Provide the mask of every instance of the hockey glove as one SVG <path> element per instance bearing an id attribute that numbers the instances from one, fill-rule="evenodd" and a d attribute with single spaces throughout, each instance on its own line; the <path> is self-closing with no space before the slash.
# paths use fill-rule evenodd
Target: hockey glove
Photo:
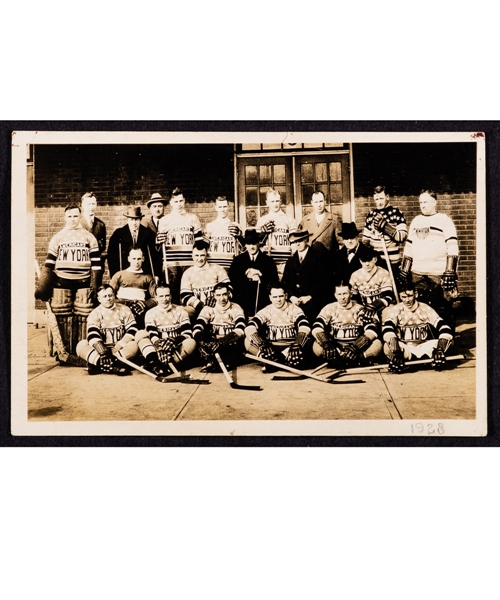
<path id="1" fill-rule="evenodd" d="M 215 296 L 211 295 L 212 296 L 208 296 L 206 300 L 205 305 L 213 308 L 215 306 L 216 302 Z"/>
<path id="2" fill-rule="evenodd" d="M 395 373 L 403 373 L 405 365 L 403 352 L 399 348 L 399 350 L 394 351 L 392 357 L 390 358 L 388 368 L 390 372 Z"/>
<path id="3" fill-rule="evenodd" d="M 134 301 L 133 303 L 129 305 L 130 308 L 134 316 L 138 316 L 144 313 L 145 309 L 145 302 L 141 301 Z"/>
<path id="4" fill-rule="evenodd" d="M 302 348 L 299 344 L 295 343 L 290 346 L 286 358 L 286 364 L 293 367 L 298 367 L 302 362 L 304 357 Z"/>
<path id="5" fill-rule="evenodd" d="M 449 340 L 442 338 L 440 338 L 435 349 L 433 350 L 432 355 L 432 367 L 436 370 L 441 370 L 444 366 L 446 362 L 445 354 L 450 344 Z"/>
<path id="6" fill-rule="evenodd" d="M 274 231 L 275 227 L 275 223 L 273 220 L 269 220 L 264 224 L 262 225 L 261 230 L 264 233 L 270 233 Z"/>
<path id="7" fill-rule="evenodd" d="M 235 223 L 230 223 L 232 224 L 228 225 L 228 231 L 232 236 L 236 237 L 240 235 L 241 235 L 241 230 L 239 226 Z"/>
<path id="8" fill-rule="evenodd" d="M 456 272 L 458 264 L 458 256 L 447 256 L 446 268 L 442 276 L 441 283 L 443 290 L 450 291 L 457 287 L 457 277 Z"/>
<path id="9" fill-rule="evenodd" d="M 325 332 L 319 330 L 315 335 L 317 342 L 322 348 L 324 357 L 327 362 L 331 363 L 335 361 L 338 356 L 334 344 L 330 341 Z"/>
<path id="10" fill-rule="evenodd" d="M 41 300 L 45 302 L 49 301 L 52 295 L 55 276 L 54 272 L 49 267 L 42 267 L 35 292 L 35 298 Z"/>
<path id="11" fill-rule="evenodd" d="M 174 348 L 174 342 L 169 339 L 158 339 L 152 344 L 157 352 L 158 356 L 160 362 L 164 363 L 168 363 L 172 359 L 172 355 Z"/>
<path id="12" fill-rule="evenodd" d="M 357 348 L 352 344 L 344 346 L 338 350 L 340 358 L 347 363 L 351 363 L 355 361 L 357 357 Z"/>
<path id="13" fill-rule="evenodd" d="M 367 324 L 372 323 L 374 322 L 377 316 L 377 310 L 372 307 L 364 307 L 362 311 L 361 311 L 359 315 L 361 320 L 363 324 Z"/>
<path id="14" fill-rule="evenodd" d="M 212 351 L 211 353 L 210 343 L 202 341 L 198 343 L 198 346 L 199 352 L 202 359 L 206 361 L 210 361 L 212 357 Z"/>
<path id="15" fill-rule="evenodd" d="M 217 340 L 219 346 L 225 346 L 229 345 L 234 344 L 236 343 L 238 339 L 238 335 L 233 331 L 222 337 Z"/>
<path id="16" fill-rule="evenodd" d="M 411 270 L 413 259 L 407 256 L 403 256 L 402 262 L 399 275 L 399 280 L 402 287 L 406 286 L 407 284 L 411 282 Z"/>
<path id="17" fill-rule="evenodd" d="M 387 220 L 384 215 L 380 212 L 378 212 L 374 215 L 373 220 L 373 225 L 376 230 L 381 231 L 382 231 L 384 227 L 387 222 Z"/>
<path id="18" fill-rule="evenodd" d="M 103 373 L 110 373 L 112 372 L 114 360 L 110 349 L 106 347 L 102 341 L 97 341 L 93 347 L 95 351 L 99 354 L 99 367 Z"/>
<path id="19" fill-rule="evenodd" d="M 372 343 L 370 339 L 365 335 L 361 335 L 354 341 L 353 345 L 356 350 L 358 354 L 362 355 L 364 351 L 365 350 L 370 347 L 371 343 Z"/>

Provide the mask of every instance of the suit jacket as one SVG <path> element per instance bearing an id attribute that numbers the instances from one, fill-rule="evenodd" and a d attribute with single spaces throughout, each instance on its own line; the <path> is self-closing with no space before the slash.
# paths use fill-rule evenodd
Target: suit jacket
<path id="1" fill-rule="evenodd" d="M 153 217 L 151 215 L 142 220 L 142 225 L 152 230 L 155 235 L 155 237 L 158 231 L 153 221 Z"/>
<path id="2" fill-rule="evenodd" d="M 94 216 L 94 221 L 92 227 L 90 224 L 82 214 L 81 219 L 81 223 L 82 227 L 86 229 L 91 233 L 92 233 L 97 240 L 98 241 L 99 251 L 101 255 L 105 253 L 106 245 L 106 227 L 104 222 L 98 218 Z"/>
<path id="3" fill-rule="evenodd" d="M 282 282 L 290 298 L 293 296 L 306 296 L 310 295 L 313 298 L 307 303 L 299 306 L 312 324 L 323 306 L 328 303 L 329 298 L 332 288 L 331 283 L 328 279 L 329 268 L 324 251 L 309 247 L 304 260 L 300 263 L 298 252 L 295 252 L 287 261 L 284 270 Z"/>
<path id="4" fill-rule="evenodd" d="M 108 265 L 111 278 L 116 272 L 128 268 L 128 254 L 133 245 L 133 241 L 129 226 L 126 225 L 115 230 L 110 239 L 108 249 Z M 137 242 L 136 246 L 142 249 L 144 254 L 143 272 L 161 277 L 161 269 L 162 267 L 161 258 L 155 247 L 156 237 L 150 229 L 140 224 L 138 232 Z"/>
<path id="5" fill-rule="evenodd" d="M 347 249 L 344 245 L 337 253 L 335 264 L 336 265 L 335 274 L 335 284 L 337 285 L 341 282 L 348 283 L 353 272 L 361 268 L 361 263 L 358 256 L 361 245 L 361 241 L 353 257 L 349 263 L 348 258 L 348 254 Z"/>
<path id="6" fill-rule="evenodd" d="M 255 261 L 252 261 L 247 251 L 234 257 L 228 272 L 229 277 L 233 286 L 234 296 L 234 301 L 241 306 L 247 317 L 250 317 L 269 304 L 269 297 L 268 284 L 279 279 L 275 263 L 271 257 L 259 250 Z M 254 268 L 262 272 L 260 283 L 248 279 L 245 274 L 248 268 Z M 257 311 L 255 309 L 257 299 Z"/>
<path id="7" fill-rule="evenodd" d="M 335 221 L 336 221 L 328 211 L 325 211 L 325 215 L 323 221 L 318 225 L 313 211 L 304 217 L 303 217 L 298 227 L 298 230 L 306 230 L 312 235 L 309 239 L 309 245 L 314 248 L 318 249 L 322 249 L 333 253 L 338 251 L 339 247 L 335 231 Z"/>

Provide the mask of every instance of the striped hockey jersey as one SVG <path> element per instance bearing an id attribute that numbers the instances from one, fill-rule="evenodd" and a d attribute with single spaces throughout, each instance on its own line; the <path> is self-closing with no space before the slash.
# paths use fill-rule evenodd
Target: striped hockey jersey
<path id="1" fill-rule="evenodd" d="M 310 327 L 304 312 L 297 306 L 288 301 L 283 308 L 279 309 L 271 304 L 259 311 L 249 322 L 249 327 L 253 326 L 260 332 L 273 344 L 280 346 L 288 346 L 294 342 L 299 331 L 308 334 L 310 333 Z"/>
<path id="2" fill-rule="evenodd" d="M 412 270 L 415 274 L 441 276 L 446 268 L 447 256 L 458 256 L 459 252 L 456 228 L 451 218 L 441 212 L 433 215 L 419 215 L 414 218 L 410 225 L 408 237 L 404 250 L 404 255 L 413 258 Z"/>
<path id="3" fill-rule="evenodd" d="M 192 338 L 192 333 L 191 324 L 187 312 L 183 307 L 176 305 L 173 305 L 167 310 L 162 307 L 157 306 L 146 312 L 145 319 L 145 326 L 152 342 L 162 339 L 169 339 L 174 340 L 180 336 L 187 338 Z"/>
<path id="4" fill-rule="evenodd" d="M 386 307 L 394 302 L 394 294 L 389 273 L 385 269 L 376 266 L 370 273 L 363 268 L 356 270 L 351 276 L 350 281 L 353 295 L 359 296 L 362 305 L 370 307 L 375 300 L 379 299 L 383 301 Z"/>
<path id="5" fill-rule="evenodd" d="M 227 227 L 233 223 L 229 218 L 225 219 L 217 219 L 207 224 L 205 230 L 205 236 L 210 243 L 208 263 L 213 264 L 217 264 L 229 270 L 233 257 L 238 253 L 238 242 L 229 232 Z"/>
<path id="6" fill-rule="evenodd" d="M 92 347 L 97 341 L 101 341 L 110 348 L 127 334 L 133 340 L 137 332 L 137 325 L 131 310 L 123 304 L 116 303 L 112 308 L 106 308 L 101 305 L 96 308 L 88 315 L 87 322 L 87 340 Z"/>
<path id="7" fill-rule="evenodd" d="M 386 341 L 395 336 L 403 342 L 409 345 L 418 345 L 432 339 L 436 339 L 440 337 L 448 339 L 452 339 L 453 337 L 451 329 L 441 318 L 432 307 L 422 302 L 415 302 L 411 310 L 402 303 L 397 304 L 389 309 L 382 329 L 383 339 Z"/>
<path id="8" fill-rule="evenodd" d="M 263 225 L 270 221 L 274 221 L 275 227 L 274 231 L 268 234 L 265 244 L 262 250 L 270 254 L 276 264 L 285 263 L 291 254 L 291 248 L 289 240 L 289 233 L 296 231 L 296 223 L 294 219 L 281 210 L 280 211 L 267 214 L 259 218 L 256 225 L 256 229 L 260 232 Z"/>
<path id="9" fill-rule="evenodd" d="M 171 266 L 184 266 L 192 264 L 192 248 L 195 241 L 202 238 L 201 224 L 198 218 L 195 214 L 184 211 L 183 213 L 172 212 L 162 217 L 159 222 L 158 226 L 157 243 L 165 243 L 167 263 Z"/>
<path id="10" fill-rule="evenodd" d="M 101 270 L 101 264 L 98 243 L 94 236 L 80 225 L 74 229 L 66 227 L 53 236 L 49 244 L 48 252 L 45 266 L 53 270 L 58 277 L 71 280 L 82 280 L 89 277 L 91 270 Z"/>
<path id="11" fill-rule="evenodd" d="M 143 301 L 152 297 L 154 294 L 155 281 L 152 275 L 139 272 L 132 271 L 128 270 L 119 271 L 111 278 L 110 285 L 114 290 L 117 299 L 134 301 L 137 300 Z"/>
<path id="12" fill-rule="evenodd" d="M 201 311 L 194 327 L 194 335 L 197 331 L 202 332 L 207 332 L 213 337 L 220 338 L 234 331 L 239 337 L 243 337 L 246 325 L 244 312 L 238 304 L 230 302 L 224 308 L 220 307 L 217 303 L 214 307 L 204 306 Z"/>
<path id="13" fill-rule="evenodd" d="M 343 307 L 337 302 L 331 303 L 325 306 L 320 312 L 313 326 L 313 335 L 321 331 L 325 332 L 331 338 L 337 342 L 349 344 L 354 342 L 358 337 L 364 334 L 371 340 L 377 339 L 377 329 L 375 321 L 364 323 L 361 316 L 364 310 L 363 306 L 351 300 L 348 306 Z"/>
<path id="14" fill-rule="evenodd" d="M 400 250 L 407 237 L 408 231 L 405 216 L 398 208 L 389 205 L 384 208 L 371 210 L 367 215 L 363 232 L 362 242 L 367 245 L 372 246 L 382 258 L 385 258 L 382 239 L 382 235 L 385 242 L 390 262 L 395 263 L 399 262 L 400 258 Z M 390 224 L 396 227 L 396 234 L 394 238 L 380 232 L 373 226 L 373 222 L 374 218 L 377 213 L 381 213 Z"/>
<path id="15" fill-rule="evenodd" d="M 212 296 L 215 285 L 220 282 L 228 283 L 230 291 L 232 290 L 229 278 L 225 269 L 217 264 L 211 264 L 206 263 L 202 268 L 196 266 L 192 266 L 184 272 L 181 279 L 180 296 L 183 305 L 195 308 L 201 301 L 204 305 L 208 298 Z"/>

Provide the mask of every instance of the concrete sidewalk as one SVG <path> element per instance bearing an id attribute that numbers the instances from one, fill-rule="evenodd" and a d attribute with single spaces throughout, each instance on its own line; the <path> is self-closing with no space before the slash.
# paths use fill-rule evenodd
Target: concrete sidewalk
<path id="1" fill-rule="evenodd" d="M 261 373 L 261 365 L 254 363 L 245 364 L 232 373 L 234 379 L 241 384 L 260 385 L 264 391 L 242 391 L 232 389 L 222 374 L 205 374 L 196 369 L 191 372 L 193 377 L 209 379 L 211 385 L 162 384 L 136 371 L 131 376 L 123 378 L 106 375 L 89 376 L 85 368 L 61 367 L 48 354 L 46 329 L 28 325 L 28 420 L 33 421 L 61 421 L 242 420 L 333 420 L 474 419 L 476 407 L 475 323 L 462 323 L 457 326 L 457 334 L 452 354 L 465 353 L 467 360 L 450 364 L 446 370 L 437 373 L 427 366 L 401 375 L 374 371 L 347 377 L 341 380 L 363 379 L 365 383 L 349 385 L 327 384 L 309 379 L 294 381 L 273 381 L 271 375 Z"/>

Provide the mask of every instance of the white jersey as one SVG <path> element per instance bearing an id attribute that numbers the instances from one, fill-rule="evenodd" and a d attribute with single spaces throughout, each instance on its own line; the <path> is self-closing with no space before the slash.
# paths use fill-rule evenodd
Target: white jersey
<path id="1" fill-rule="evenodd" d="M 151 341 L 155 342 L 159 339 L 169 339 L 174 340 L 180 336 L 191 339 L 192 335 L 191 324 L 187 312 L 183 307 L 176 305 L 171 305 L 169 309 L 165 309 L 159 306 L 153 308 L 146 312 L 145 319 L 145 326 L 147 331 L 150 336 Z"/>
<path id="2" fill-rule="evenodd" d="M 89 314 L 87 320 L 87 340 L 92 347 L 96 342 L 101 341 L 109 347 L 113 346 L 127 334 L 134 338 L 137 331 L 137 326 L 133 315 L 130 309 L 123 304 L 117 303 L 111 308 L 106 308 L 100 305 Z"/>
<path id="3" fill-rule="evenodd" d="M 206 263 L 203 267 L 193 266 L 185 271 L 182 276 L 180 290 L 180 297 L 183 304 L 195 307 L 200 301 L 205 304 L 209 298 L 213 295 L 214 288 L 217 283 L 222 282 L 230 284 L 229 278 L 225 269 L 219 265 Z"/>
<path id="4" fill-rule="evenodd" d="M 256 229 L 260 232 L 263 225 L 270 221 L 274 221 L 275 227 L 273 232 L 268 234 L 263 251 L 268 251 L 276 264 L 285 263 L 291 254 L 291 248 L 289 240 L 289 233 L 296 231 L 296 221 L 281 210 L 280 211 L 267 214 L 259 218 L 256 225 Z"/>
<path id="5" fill-rule="evenodd" d="M 235 303 L 230 302 L 223 308 L 217 304 L 214 307 L 204 306 L 199 315 L 193 331 L 203 331 L 209 329 L 212 337 L 220 338 L 232 332 L 237 333 L 239 337 L 243 337 L 245 328 L 245 316 L 241 307 Z"/>
<path id="6" fill-rule="evenodd" d="M 94 235 L 85 229 L 79 224 L 77 228 L 71 229 L 66 227 L 53 236 L 49 244 L 48 253 L 45 266 L 53 270 L 57 276 L 64 279 L 77 280 L 82 280 L 89 277 L 91 270 L 101 270 L 101 263 L 98 243 Z"/>
<path id="7" fill-rule="evenodd" d="M 208 262 L 212 264 L 215 263 L 227 269 L 230 267 L 232 260 L 236 254 L 238 243 L 234 236 L 229 233 L 228 226 L 234 223 L 228 218 L 223 219 L 219 218 L 206 225 L 205 232 L 205 236 L 208 240 L 210 244 Z"/>
<path id="8" fill-rule="evenodd" d="M 456 228 L 451 218 L 441 212 L 433 215 L 417 215 L 411 223 L 403 255 L 413 258 L 412 270 L 415 274 L 441 276 L 446 269 L 447 256 L 458 256 L 458 244 Z"/>
<path id="9" fill-rule="evenodd" d="M 164 242 L 166 250 L 167 261 L 170 266 L 184 266 L 192 264 L 192 249 L 195 239 L 201 238 L 201 225 L 199 219 L 195 214 L 184 211 L 183 213 L 171 212 L 160 219 L 158 227 L 159 242 Z"/>
<path id="10" fill-rule="evenodd" d="M 295 340 L 299 331 L 306 333 L 310 333 L 310 327 L 304 312 L 297 306 L 287 301 L 282 309 L 278 309 L 272 304 L 268 305 L 257 313 L 248 324 L 253 326 L 258 330 L 266 330 L 266 337 L 270 342 L 279 346 L 286 346 L 292 344 Z"/>

